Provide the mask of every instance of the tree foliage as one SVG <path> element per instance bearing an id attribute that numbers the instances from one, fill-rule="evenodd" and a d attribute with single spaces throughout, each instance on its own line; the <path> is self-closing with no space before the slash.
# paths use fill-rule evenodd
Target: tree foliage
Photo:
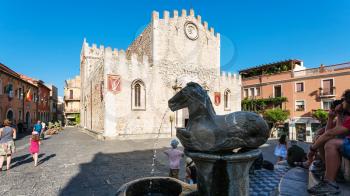
<path id="1" fill-rule="evenodd" d="M 264 113 L 264 117 L 267 121 L 272 123 L 275 127 L 276 124 L 283 123 L 289 118 L 290 112 L 287 110 L 283 110 L 279 108 L 274 108 L 276 109 L 267 109 Z"/>
<path id="2" fill-rule="evenodd" d="M 283 110 L 280 108 L 277 108 L 273 109 L 268 109 L 264 112 L 263 116 L 264 115 L 265 120 L 271 123 L 272 123 L 272 129 L 271 133 L 273 136 L 273 133 L 277 131 L 277 125 L 282 124 L 289 118 L 290 112 L 287 110 Z"/>
<path id="3" fill-rule="evenodd" d="M 318 120 L 319 120 L 321 124 L 325 124 L 327 122 L 328 116 L 328 112 L 326 112 L 326 111 L 322 109 L 320 109 L 316 110 L 313 114 L 313 117 Z"/>
<path id="4" fill-rule="evenodd" d="M 288 101 L 286 97 L 276 97 L 274 98 L 256 99 L 249 99 L 247 98 L 243 100 L 242 101 L 241 103 L 243 110 L 253 110 L 257 112 L 262 111 L 264 110 L 266 106 L 273 105 L 278 105 Z"/>

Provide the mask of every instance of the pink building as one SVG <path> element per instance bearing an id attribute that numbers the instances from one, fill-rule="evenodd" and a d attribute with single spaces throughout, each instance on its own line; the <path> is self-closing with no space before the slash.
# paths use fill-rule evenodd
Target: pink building
<path id="1" fill-rule="evenodd" d="M 318 109 L 328 110 L 332 101 L 340 98 L 345 90 L 350 88 L 350 62 L 326 66 L 322 65 L 317 68 L 308 69 L 303 66 L 303 62 L 299 60 L 289 60 L 255 67 L 240 71 L 242 78 L 242 103 L 250 103 L 243 100 L 272 100 L 271 103 L 263 107 L 255 105 L 246 105 L 242 104 L 242 108 L 248 110 L 263 110 L 267 108 L 280 107 L 290 111 L 290 119 L 285 122 L 284 129 L 291 139 L 298 139 L 307 141 L 311 141 L 314 134 L 320 125 L 318 121 L 312 117 L 313 112 Z"/>

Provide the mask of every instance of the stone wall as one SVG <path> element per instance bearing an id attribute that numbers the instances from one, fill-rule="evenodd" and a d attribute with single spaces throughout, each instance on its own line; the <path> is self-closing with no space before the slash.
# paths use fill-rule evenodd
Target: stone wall
<path id="1" fill-rule="evenodd" d="M 108 126 L 109 124 L 108 130 L 116 130 L 116 135 L 108 134 L 112 136 L 119 136 L 119 138 L 140 137 L 155 137 L 161 123 L 162 116 L 167 108 L 167 101 L 170 96 L 172 96 L 171 89 L 165 89 L 162 85 L 158 71 L 152 67 L 146 55 L 142 57 L 142 61 L 138 60 L 137 54 L 132 54 L 130 61 L 127 57 L 124 51 L 112 52 L 110 49 L 105 51 L 105 76 L 109 74 L 117 75 L 121 75 L 121 92 L 117 94 L 106 92 L 105 111 L 105 115 Z M 146 90 L 146 103 L 145 110 L 133 110 L 131 105 L 132 103 L 131 97 L 132 83 L 136 80 L 140 80 L 144 83 Z M 169 116 L 167 116 L 160 133 L 170 136 Z"/>
<path id="2" fill-rule="evenodd" d="M 92 83 L 93 94 L 91 95 L 92 101 L 92 129 L 101 132 L 103 132 L 104 128 L 104 98 L 103 96 L 104 80 L 103 76 L 104 72 L 104 68 L 102 65 L 97 68 L 95 72 L 92 76 L 91 85 Z"/>
<path id="3" fill-rule="evenodd" d="M 150 25 L 148 25 L 145 29 L 132 43 L 128 48 L 126 51 L 127 53 L 127 58 L 130 59 L 131 59 L 131 54 L 137 54 L 138 60 L 138 61 L 142 61 L 143 56 L 148 56 L 149 61 L 152 62 L 153 55 L 152 54 L 152 26 Z"/>
<path id="4" fill-rule="evenodd" d="M 80 98 L 81 102 L 80 107 L 80 115 L 81 126 L 99 132 L 103 132 L 104 128 L 104 103 L 103 99 L 104 77 L 104 65 L 103 67 L 104 59 L 104 46 L 96 47 L 96 44 L 94 44 L 90 47 L 88 43 L 84 40 L 83 46 L 81 54 L 80 76 L 81 82 L 80 84 L 81 88 L 81 94 Z"/>

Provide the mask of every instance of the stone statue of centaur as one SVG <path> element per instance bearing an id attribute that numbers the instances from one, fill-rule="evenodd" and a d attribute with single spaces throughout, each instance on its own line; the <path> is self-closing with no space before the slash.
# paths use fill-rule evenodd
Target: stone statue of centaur
<path id="1" fill-rule="evenodd" d="M 174 111 L 187 107 L 189 112 L 189 121 L 186 128 L 177 128 L 177 136 L 186 150 L 191 151 L 210 152 L 208 153 L 221 152 L 231 152 L 235 149 L 241 148 L 244 149 L 252 149 L 257 148 L 266 142 L 270 133 L 268 126 L 264 119 L 255 113 L 241 111 L 232 113 L 225 115 L 216 115 L 210 99 L 207 93 L 198 83 L 191 82 L 168 101 L 169 108 Z"/>

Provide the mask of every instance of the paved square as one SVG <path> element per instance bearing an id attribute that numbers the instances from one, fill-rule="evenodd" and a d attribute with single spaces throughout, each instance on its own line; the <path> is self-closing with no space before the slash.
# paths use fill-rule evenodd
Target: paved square
<path id="1" fill-rule="evenodd" d="M 0 173 L 0 195 L 92 195 L 113 195 L 121 185 L 129 181 L 142 177 L 150 176 L 152 160 L 154 140 L 107 141 L 99 141 L 81 132 L 76 128 L 66 128 L 65 130 L 56 135 L 50 137 L 43 141 L 41 148 L 39 161 L 40 165 L 35 168 L 28 150 L 28 146 L 29 140 L 28 136 L 20 139 L 16 141 L 17 151 L 13 159 L 11 171 L 4 171 Z M 251 195 L 265 195 L 276 189 L 280 178 L 281 178 L 286 170 L 282 170 L 268 171 L 264 170 L 255 172 L 255 175 L 251 176 Z M 156 175 L 164 176 L 168 176 L 168 161 L 166 156 L 162 153 L 169 145 L 170 139 L 161 139 L 158 145 L 156 167 Z M 272 153 L 274 145 L 274 141 L 270 140 L 262 148 L 265 159 L 272 161 L 275 159 Z M 184 164 L 182 160 L 181 164 L 180 177 L 183 180 L 185 176 L 184 171 Z"/>

